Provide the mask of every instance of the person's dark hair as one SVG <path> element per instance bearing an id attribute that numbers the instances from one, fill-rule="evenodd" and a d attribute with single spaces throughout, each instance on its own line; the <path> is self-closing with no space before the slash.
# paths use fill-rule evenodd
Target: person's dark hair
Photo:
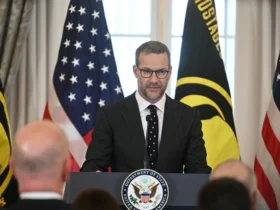
<path id="1" fill-rule="evenodd" d="M 139 64 L 139 57 L 140 53 L 144 53 L 146 55 L 153 53 L 156 54 L 162 54 L 166 53 L 168 57 L 168 62 L 169 68 L 171 67 L 170 54 L 170 52 L 167 46 L 164 44 L 158 41 L 149 41 L 142 44 L 142 45 L 138 47 L 135 53 L 135 63 L 138 68 Z"/>
<path id="2" fill-rule="evenodd" d="M 251 210 L 251 201 L 249 192 L 245 185 L 238 181 L 231 178 L 219 178 L 221 179 L 212 180 L 207 183 L 203 186 L 199 192 L 197 200 L 197 210 Z"/>
<path id="3" fill-rule="evenodd" d="M 96 188 L 97 189 L 87 189 L 81 192 L 76 198 L 72 204 L 74 209 L 81 210 L 119 210 L 119 206 L 116 200 L 111 194 L 106 191 L 105 190 Z"/>

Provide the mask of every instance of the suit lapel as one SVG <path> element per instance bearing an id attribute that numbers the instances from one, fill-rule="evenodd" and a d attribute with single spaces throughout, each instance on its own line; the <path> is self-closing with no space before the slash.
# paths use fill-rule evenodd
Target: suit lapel
<path id="1" fill-rule="evenodd" d="M 129 132 L 131 137 L 129 144 L 129 145 L 133 145 L 133 148 L 135 148 L 134 152 L 136 152 L 135 157 L 139 157 L 143 156 L 142 160 L 140 163 L 136 163 L 135 167 L 139 168 L 143 168 L 144 154 L 143 149 L 144 151 L 145 141 L 145 137 L 142 124 L 139 110 L 137 102 L 135 97 L 135 93 L 131 94 L 133 95 L 128 96 L 126 102 L 123 104 L 122 115 L 125 121 L 127 128 L 127 132 Z"/>
<path id="2" fill-rule="evenodd" d="M 162 132 L 161 141 L 159 149 L 159 154 L 157 163 L 156 170 L 163 164 L 167 164 L 163 161 L 166 161 L 165 157 L 169 150 L 172 143 L 172 141 L 176 139 L 176 134 L 178 126 L 181 120 L 181 115 L 179 111 L 177 103 L 173 101 L 170 97 L 166 96 L 166 101 L 164 114 Z"/>

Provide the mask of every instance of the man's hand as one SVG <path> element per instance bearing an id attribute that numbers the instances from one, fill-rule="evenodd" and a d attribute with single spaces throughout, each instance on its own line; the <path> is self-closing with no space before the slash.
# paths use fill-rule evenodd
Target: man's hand
<path id="1" fill-rule="evenodd" d="M 95 171 L 98 172 L 102 172 L 99 170 Z"/>

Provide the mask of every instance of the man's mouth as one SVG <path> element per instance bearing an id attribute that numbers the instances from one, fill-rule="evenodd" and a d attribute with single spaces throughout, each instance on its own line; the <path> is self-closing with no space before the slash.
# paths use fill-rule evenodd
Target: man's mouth
<path id="1" fill-rule="evenodd" d="M 147 88 L 151 91 L 157 91 L 161 88 L 159 87 L 149 87 Z"/>

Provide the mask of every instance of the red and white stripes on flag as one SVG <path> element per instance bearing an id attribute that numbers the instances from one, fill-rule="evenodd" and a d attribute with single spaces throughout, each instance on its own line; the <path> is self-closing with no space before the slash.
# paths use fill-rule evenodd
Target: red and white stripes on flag
<path id="1" fill-rule="evenodd" d="M 45 110 L 44 115 L 44 119 L 48 119 L 52 121 L 63 129 L 68 138 L 69 142 L 70 153 L 72 162 L 71 171 L 74 172 L 78 172 L 82 166 L 85 160 L 85 155 L 89 144 L 91 139 L 91 135 L 92 129 L 86 136 L 82 137 L 78 131 L 72 123 L 69 118 L 65 112 L 58 99 L 55 91 L 53 87 L 52 87 Z"/>
<path id="2" fill-rule="evenodd" d="M 262 129 L 262 137 L 259 143 L 256 155 L 254 169 L 257 177 L 258 185 L 258 189 L 262 198 L 261 200 L 265 202 L 266 208 L 263 209 L 280 210 L 280 113 L 279 109 L 280 105 L 280 58 L 279 56 L 276 72 L 274 78 L 272 94 L 272 98 L 267 111 L 264 121 Z"/>

